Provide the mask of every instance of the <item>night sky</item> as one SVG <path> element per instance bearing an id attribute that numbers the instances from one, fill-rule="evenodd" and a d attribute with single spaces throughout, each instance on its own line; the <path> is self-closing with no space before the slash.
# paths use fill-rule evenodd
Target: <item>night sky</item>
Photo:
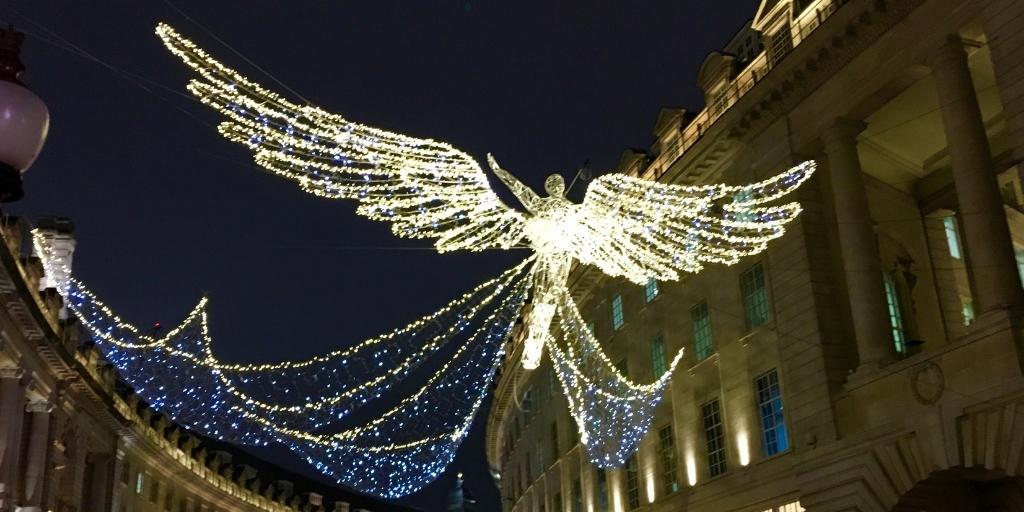
<path id="1" fill-rule="evenodd" d="M 223 140 L 212 128 L 219 116 L 181 95 L 190 76 L 183 64 L 163 49 L 152 29 L 165 20 L 229 65 L 271 88 L 283 90 L 165 2 L 129 0 L 93 2 L 9 0 L 0 5 L 0 18 L 30 34 L 21 55 L 28 69 L 23 79 L 51 108 L 50 136 L 41 156 L 26 175 L 26 200 L 5 207 L 7 213 L 27 216 L 60 215 L 74 219 L 78 243 L 74 272 L 124 317 L 138 324 L 178 322 L 204 293 L 211 297 L 211 327 L 218 355 L 229 362 L 252 362 L 303 358 L 336 349 L 416 319 L 513 264 L 525 253 L 435 254 L 424 241 L 396 240 L 385 225 L 355 216 L 353 203 L 320 199 L 300 191 L 294 184 L 255 169 L 246 149 Z M 757 0 L 519 1 L 173 0 L 182 11 L 307 99 L 354 120 L 412 135 L 445 140 L 481 159 L 492 151 L 503 166 L 540 191 L 545 175 L 560 171 L 568 181 L 587 158 L 597 174 L 614 167 L 624 147 L 649 147 L 655 117 L 662 106 L 701 108 L 702 96 L 695 84 L 698 68 L 708 52 L 723 46 L 757 8 Z M 498 495 L 487 472 L 483 446 L 484 412 L 445 477 L 404 502 L 440 511 L 456 471 L 465 471 L 467 483 L 487 510 L 499 510 Z M 280 462 L 303 469 L 293 458 L 270 455 Z M 68 42 L 91 56 L 67 49 Z"/>

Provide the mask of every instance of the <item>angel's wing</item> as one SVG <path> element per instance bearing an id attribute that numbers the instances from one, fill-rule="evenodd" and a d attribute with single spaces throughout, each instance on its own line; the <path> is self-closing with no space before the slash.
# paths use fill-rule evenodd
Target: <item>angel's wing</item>
<path id="1" fill-rule="evenodd" d="M 237 72 L 223 65 L 165 23 L 155 30 L 169 50 L 179 57 L 201 77 L 190 81 L 188 89 L 204 103 L 220 111 L 226 118 L 218 128 L 225 137 L 250 147 L 257 163 L 275 173 L 296 181 L 305 191 L 324 197 L 357 199 L 360 204 L 356 212 L 374 219 L 390 221 L 395 235 L 410 238 L 436 238 L 436 248 L 442 252 L 459 249 L 508 248 L 522 238 L 524 220 L 522 214 L 506 206 L 492 190 L 483 171 L 474 159 L 446 143 L 401 135 L 355 123 L 311 105 L 298 105 L 250 81 Z"/>
<path id="2" fill-rule="evenodd" d="M 618 174 L 605 175 L 591 182 L 579 211 L 580 218 L 573 243 L 581 262 L 592 264 L 611 276 L 623 276 L 638 284 L 646 283 L 649 279 L 676 280 L 679 272 L 697 272 L 707 263 L 733 264 L 743 257 L 763 251 L 769 241 L 782 235 L 786 224 L 795 218 L 801 210 L 796 202 L 774 206 L 762 206 L 793 191 L 814 172 L 815 162 L 808 161 L 768 180 L 745 186 L 684 186 L 659 183 Z"/>

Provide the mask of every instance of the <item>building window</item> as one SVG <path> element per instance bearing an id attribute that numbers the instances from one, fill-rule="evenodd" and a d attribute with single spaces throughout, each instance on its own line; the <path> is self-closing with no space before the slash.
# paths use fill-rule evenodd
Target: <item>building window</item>
<path id="1" fill-rule="evenodd" d="M 629 378 L 629 373 L 628 358 L 623 358 L 616 363 L 615 362 L 615 367 L 621 375 L 623 377 L 627 379 Z"/>
<path id="2" fill-rule="evenodd" d="M 627 459 L 626 470 L 627 510 L 634 510 L 640 507 L 640 493 L 639 470 L 636 454 L 635 453 Z"/>
<path id="3" fill-rule="evenodd" d="M 581 483 L 578 477 L 573 481 L 572 494 L 572 512 L 583 512 L 583 503 Z"/>
<path id="4" fill-rule="evenodd" d="M 645 301 L 648 303 L 652 302 L 659 294 L 659 290 L 658 283 L 654 278 L 650 278 L 645 286 Z"/>
<path id="5" fill-rule="evenodd" d="M 951 215 L 943 218 L 944 229 L 950 256 L 955 259 L 962 259 L 962 255 L 958 232 L 957 225 L 957 221 L 955 215 Z"/>
<path id="6" fill-rule="evenodd" d="M 690 311 L 692 324 L 695 354 L 696 359 L 698 362 L 703 360 L 713 353 L 713 343 L 709 311 L 707 301 L 703 301 L 692 307 Z"/>
<path id="7" fill-rule="evenodd" d="M 612 321 L 613 329 L 616 330 L 620 329 L 624 324 L 624 316 L 622 299 L 621 295 L 615 295 L 612 300 L 611 307 Z"/>
<path id="8" fill-rule="evenodd" d="M 153 503 L 158 503 L 159 499 L 160 491 L 160 482 L 155 478 L 151 480 L 150 486 L 150 490 L 149 501 Z"/>
<path id="9" fill-rule="evenodd" d="M 673 426 L 670 424 L 659 429 L 658 433 L 659 437 L 659 453 L 661 465 L 661 478 L 665 493 L 670 494 L 677 492 L 679 487 L 676 452 L 675 448 Z"/>
<path id="10" fill-rule="evenodd" d="M 739 222 L 753 222 L 757 220 L 757 216 L 748 207 L 736 211 L 735 220 Z M 733 203 L 750 203 L 753 199 L 753 192 L 748 189 L 744 189 L 733 195 Z"/>
<path id="11" fill-rule="evenodd" d="M 752 329 L 767 323 L 770 319 L 770 313 L 767 292 L 762 264 L 758 263 L 744 272 L 741 276 L 741 284 L 747 329 Z"/>
<path id="12" fill-rule="evenodd" d="M 552 499 L 553 509 L 554 512 L 563 512 L 561 492 L 555 492 Z"/>
<path id="13" fill-rule="evenodd" d="M 1024 246 L 1014 245 L 1015 253 L 1015 257 L 1018 270 L 1019 277 L 1023 287 L 1024 285 Z"/>
<path id="14" fill-rule="evenodd" d="M 126 459 L 122 461 L 121 474 L 121 483 L 125 485 L 129 485 L 131 480 L 130 476 L 131 470 L 129 461 Z"/>
<path id="15" fill-rule="evenodd" d="M 655 378 L 660 378 L 667 370 L 667 365 L 664 342 L 663 334 L 660 333 L 651 340 L 650 349 L 653 371 Z"/>
<path id="16" fill-rule="evenodd" d="M 545 462 L 546 460 L 544 451 L 544 447 L 543 443 L 538 443 L 537 447 L 536 468 L 534 473 L 538 476 L 537 477 L 543 476 L 545 469 Z"/>
<path id="17" fill-rule="evenodd" d="M 706 444 L 708 461 L 709 473 L 711 477 L 719 476 L 727 471 L 724 437 L 724 431 L 720 408 L 720 403 L 717 399 L 706 403 L 702 407 L 702 421 Z"/>
<path id="18" fill-rule="evenodd" d="M 906 351 L 906 335 L 899 297 L 896 285 L 895 279 L 891 273 L 885 272 L 883 275 L 887 308 L 890 322 L 893 341 L 896 352 L 901 355 L 904 355 Z"/>
<path id="19" fill-rule="evenodd" d="M 975 312 L 972 298 L 961 295 L 960 298 L 962 309 L 962 316 L 964 325 L 967 326 L 971 325 L 975 319 Z"/>
<path id="20" fill-rule="evenodd" d="M 793 46 L 791 31 L 790 26 L 786 24 L 768 38 L 768 53 L 770 65 L 774 66 L 778 63 L 792 50 Z"/>
<path id="21" fill-rule="evenodd" d="M 190 507 L 189 504 L 190 500 L 187 500 L 183 498 L 179 503 L 179 512 L 189 512 Z"/>
<path id="22" fill-rule="evenodd" d="M 547 382 L 548 394 L 549 397 L 554 397 L 556 393 L 557 389 L 557 377 L 555 373 L 555 369 L 553 365 L 548 372 L 547 376 L 548 376 Z"/>
<path id="23" fill-rule="evenodd" d="M 591 336 L 596 336 L 596 327 L 594 322 L 590 321 L 587 325 L 588 332 L 589 332 Z"/>
<path id="24" fill-rule="evenodd" d="M 788 435 L 784 419 L 783 406 L 777 373 L 774 369 L 757 378 L 755 382 L 756 393 L 762 433 L 762 445 L 765 456 L 772 456 L 788 450 Z"/>
<path id="25" fill-rule="evenodd" d="M 531 452 L 526 450 L 525 455 L 525 462 L 523 466 L 524 472 L 524 484 L 527 486 L 532 482 L 533 478 L 532 472 L 534 467 L 531 464 Z"/>
<path id="26" fill-rule="evenodd" d="M 607 472 L 602 468 L 596 468 L 595 475 L 597 484 L 596 485 L 596 495 L 597 512 L 608 512 L 609 508 L 608 491 L 608 485 Z"/>
<path id="27" fill-rule="evenodd" d="M 569 425 L 569 442 L 568 449 L 570 450 L 575 447 L 578 443 L 579 437 L 578 425 L 574 419 L 570 418 Z"/>
<path id="28" fill-rule="evenodd" d="M 552 453 L 554 458 L 557 459 L 561 453 L 559 446 L 558 433 L 558 425 L 556 420 L 551 423 L 550 434 L 550 440 L 552 448 Z"/>

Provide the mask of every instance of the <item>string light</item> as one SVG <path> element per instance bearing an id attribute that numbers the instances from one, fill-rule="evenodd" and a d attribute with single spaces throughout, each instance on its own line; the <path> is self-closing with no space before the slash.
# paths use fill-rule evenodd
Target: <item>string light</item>
<path id="1" fill-rule="evenodd" d="M 397 497 L 413 492 L 433 480 L 454 457 L 500 363 L 506 337 L 528 295 L 532 299 L 522 365 L 534 369 L 547 345 L 590 460 L 601 467 L 618 467 L 636 450 L 682 352 L 674 358 L 668 371 L 651 384 L 634 384 L 613 366 L 582 320 L 565 284 L 573 260 L 643 285 L 651 279 L 676 280 L 681 272 L 698 272 L 708 263 L 733 264 L 742 257 L 760 252 L 801 212 L 798 203 L 764 206 L 790 193 L 814 172 L 814 162 L 806 162 L 765 181 L 745 186 L 683 186 L 662 184 L 615 174 L 593 180 L 581 205 L 568 201 L 561 176 L 548 177 L 545 197 L 540 197 L 489 158 L 491 170 L 510 188 L 528 212 L 524 214 L 502 204 L 477 161 L 446 143 L 397 134 L 352 122 L 313 106 L 295 104 L 224 66 L 164 23 L 156 30 L 167 47 L 201 77 L 190 81 L 188 89 L 226 117 L 219 132 L 253 151 L 256 162 L 318 196 L 357 200 L 359 214 L 390 223 L 396 236 L 435 239 L 437 251 L 507 249 L 525 240 L 536 253 L 524 262 L 428 315 L 402 328 L 344 349 L 303 361 L 243 365 L 223 363 L 213 355 L 204 297 L 181 324 L 157 338 L 120 319 L 58 261 L 44 236 L 33 237 L 47 273 L 56 277 L 72 312 L 139 395 L 176 420 L 204 434 L 250 444 L 282 443 L 340 482 L 378 496 Z M 431 363 L 436 366 L 419 389 L 387 407 L 385 393 L 414 373 L 427 373 Z"/>
<path id="2" fill-rule="evenodd" d="M 537 368 L 549 333 L 556 302 L 554 287 L 565 286 L 572 261 L 595 266 L 611 277 L 624 277 L 641 286 L 651 280 L 677 280 L 680 272 L 699 272 L 706 263 L 734 264 L 742 258 L 763 251 L 768 242 L 784 234 L 784 226 L 799 214 L 800 205 L 761 206 L 788 194 L 811 176 L 816 166 L 811 160 L 762 182 L 743 186 L 712 185 L 688 186 L 658 183 L 614 173 L 593 180 L 581 205 L 566 200 L 564 180 L 555 174 L 544 183 L 549 197 L 540 197 L 487 155 L 491 170 L 506 184 L 528 211 L 527 216 L 504 205 L 492 189 L 480 165 L 470 156 L 445 143 L 402 135 L 355 123 L 311 105 L 299 105 L 255 83 L 219 62 L 165 23 L 155 29 L 165 46 L 201 77 L 189 81 L 188 90 L 226 117 L 219 130 L 227 139 L 249 146 L 258 164 L 298 183 L 302 189 L 320 196 L 358 200 L 358 214 L 390 222 L 396 236 L 436 239 L 437 251 L 507 249 L 525 238 L 538 256 L 534 277 L 532 308 L 522 360 L 525 369 Z"/>

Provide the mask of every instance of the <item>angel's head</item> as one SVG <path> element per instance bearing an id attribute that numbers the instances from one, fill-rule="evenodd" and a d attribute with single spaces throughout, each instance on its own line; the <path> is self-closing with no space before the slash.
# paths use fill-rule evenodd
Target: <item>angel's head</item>
<path id="1" fill-rule="evenodd" d="M 565 183 L 563 177 L 557 174 L 548 176 L 545 182 L 545 190 L 551 197 L 562 197 L 565 193 Z"/>

